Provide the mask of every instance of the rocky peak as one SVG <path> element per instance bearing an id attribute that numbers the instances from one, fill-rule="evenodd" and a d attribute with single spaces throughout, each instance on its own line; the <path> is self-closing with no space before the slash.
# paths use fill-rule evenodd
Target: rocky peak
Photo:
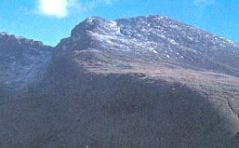
<path id="1" fill-rule="evenodd" d="M 157 16 L 141 16 L 132 18 L 113 20 L 108 20 L 98 17 L 92 17 L 88 18 L 78 25 L 72 30 L 71 37 L 65 39 L 57 46 L 58 52 L 57 54 L 71 53 L 75 56 L 79 56 L 86 52 L 92 52 L 92 54 L 96 54 L 104 61 L 110 61 L 118 59 L 118 61 L 132 61 L 132 59 L 145 63 L 165 63 L 195 69 L 209 69 L 213 71 L 219 71 L 238 75 L 239 71 L 234 67 L 238 67 L 239 51 L 238 45 L 230 41 L 192 26 L 174 20 L 167 17 Z"/>
<path id="2" fill-rule="evenodd" d="M 87 31 L 95 32 L 99 32 L 103 34 L 110 33 L 115 26 L 116 28 L 117 23 L 114 21 L 110 21 L 100 17 L 90 17 L 86 19 L 78 25 L 72 30 L 71 36 L 76 37 L 82 34 L 82 31 L 86 32 Z"/>

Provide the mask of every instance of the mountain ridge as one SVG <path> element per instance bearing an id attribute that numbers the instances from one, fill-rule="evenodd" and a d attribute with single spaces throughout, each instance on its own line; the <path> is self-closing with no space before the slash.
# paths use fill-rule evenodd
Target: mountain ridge
<path id="1" fill-rule="evenodd" d="M 156 63 L 168 63 L 172 65 L 185 66 L 183 67 L 197 69 L 214 70 L 217 72 L 222 72 L 229 74 L 238 75 L 238 70 L 232 67 L 236 67 L 239 65 L 236 65 L 239 53 L 239 46 L 235 44 L 209 33 L 200 30 L 188 25 L 182 24 L 166 17 L 154 16 L 150 16 L 146 17 L 136 17 L 128 19 L 121 19 L 114 21 L 108 20 L 98 17 L 92 17 L 85 20 L 74 28 L 71 34 L 71 37 L 67 38 L 60 42 L 56 48 L 60 50 L 64 50 L 64 47 L 59 46 L 65 45 L 69 51 L 73 49 L 77 52 L 91 52 L 83 49 L 86 48 L 98 48 L 99 52 L 116 52 L 110 54 L 114 55 L 118 52 L 125 52 L 124 57 L 127 57 L 126 61 L 132 61 L 132 58 L 140 58 L 139 56 L 144 57 L 148 56 L 149 61 L 153 61 Z M 232 61 L 226 61 L 226 59 L 234 60 Z M 120 51 L 117 49 L 123 50 L 125 51 Z M 227 66 L 224 66 L 225 62 Z"/>
<path id="2" fill-rule="evenodd" d="M 38 76 L 40 76 L 44 70 L 46 66 L 46 64 L 49 59 L 51 51 L 51 47 L 49 46 L 45 46 L 42 42 L 15 36 L 16 35 L 10 35 L 6 33 L 0 33 L 0 53 L 1 51 L 0 58 L 1 58 L 0 67 L 2 70 L 0 73 L 0 81 L 2 85 L 3 83 L 5 88 L 9 87 L 11 89 L 20 88 L 24 87 L 27 83 L 33 79 L 37 79 Z"/>

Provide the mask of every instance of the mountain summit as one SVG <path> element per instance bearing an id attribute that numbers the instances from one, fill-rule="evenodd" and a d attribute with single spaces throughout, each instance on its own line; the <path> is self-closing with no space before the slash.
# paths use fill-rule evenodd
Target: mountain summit
<path id="1" fill-rule="evenodd" d="M 238 76 L 239 72 L 237 67 L 239 67 L 238 63 L 239 55 L 239 45 L 230 41 L 185 24 L 176 21 L 166 17 L 156 16 L 150 16 L 146 17 L 138 17 L 126 19 L 121 19 L 114 21 L 109 21 L 99 17 L 92 17 L 88 18 L 74 28 L 69 38 L 63 40 L 57 47 L 62 50 L 67 49 L 74 50 L 74 54 L 85 54 L 81 52 L 97 52 L 98 55 L 109 55 L 111 56 L 110 60 L 114 59 L 115 64 L 123 64 L 122 62 L 126 61 L 127 66 L 132 59 L 136 63 L 149 63 L 160 64 L 164 63 L 176 66 L 193 69 L 207 70 L 234 75 Z M 105 58 L 99 60 L 105 60 Z"/>
<path id="2" fill-rule="evenodd" d="M 113 20 L 109 20 L 99 17 L 90 17 L 83 21 L 72 30 L 70 37 L 64 39 L 53 49 L 45 51 L 46 46 L 32 44 L 27 44 L 21 52 L 23 56 L 18 59 L 11 60 L 21 64 L 21 59 L 29 59 L 33 54 L 27 54 L 31 50 L 42 53 L 32 59 L 38 59 L 41 63 L 28 66 L 29 72 L 36 71 L 41 72 L 41 76 L 26 84 L 21 92 L 11 96 L 5 95 L 0 103 L 0 112 L 1 116 L 0 127 L 4 130 L 0 130 L 0 147 L 47 148 L 57 148 L 61 147 L 78 148 L 84 147 L 95 148 L 148 148 L 237 148 L 239 144 L 239 62 L 239 45 L 230 41 L 206 32 L 189 25 L 161 16 L 142 16 L 132 18 Z M 0 44 L 0 53 L 6 57 L 12 57 L 16 52 L 10 52 L 10 56 L 7 51 L 22 49 L 22 42 L 13 48 Z M 8 80 L 8 76 L 0 75 L 1 80 Z M 12 71 L 18 70 L 18 66 L 6 66 L 11 67 Z M 6 40 L 0 39 L 0 43 L 6 43 Z M 11 43 L 18 43 L 15 38 Z M 4 86 L 5 82 L 0 84 Z"/>

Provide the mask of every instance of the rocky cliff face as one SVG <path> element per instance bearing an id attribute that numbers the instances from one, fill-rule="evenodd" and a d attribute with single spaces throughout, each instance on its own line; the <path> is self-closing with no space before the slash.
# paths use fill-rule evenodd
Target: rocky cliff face
<path id="1" fill-rule="evenodd" d="M 74 28 L 70 37 L 62 40 L 55 48 L 51 54 L 51 58 L 44 64 L 47 68 L 41 80 L 29 85 L 16 101 L 2 103 L 0 107 L 1 118 L 0 123 L 1 130 L 0 135 L 0 147 L 47 148 L 55 148 L 64 147 L 77 148 L 81 147 L 102 148 L 112 147 L 117 148 L 143 148 L 147 147 L 154 148 L 160 147 L 165 148 L 223 148 L 227 147 L 234 148 L 238 147 L 239 141 L 238 133 L 239 129 L 239 110 L 238 106 L 239 90 L 238 66 L 239 48 L 238 44 L 232 42 L 195 28 L 168 18 L 159 16 L 151 16 L 147 17 L 140 17 L 111 21 L 98 17 L 92 17 L 85 20 Z M 37 67 L 37 70 L 43 71 Z"/>
<path id="2" fill-rule="evenodd" d="M 51 49 L 50 47 L 46 46 L 44 46 L 41 42 L 37 41 L 29 40 L 21 37 L 17 37 L 13 35 L 9 35 L 5 33 L 0 33 L 0 59 L 1 57 L 0 66 L 0 86 L 5 87 L 3 88 L 18 89 L 24 87 L 31 82 L 35 81 L 36 79 L 40 79 L 41 75 L 44 73 L 50 57 Z"/>

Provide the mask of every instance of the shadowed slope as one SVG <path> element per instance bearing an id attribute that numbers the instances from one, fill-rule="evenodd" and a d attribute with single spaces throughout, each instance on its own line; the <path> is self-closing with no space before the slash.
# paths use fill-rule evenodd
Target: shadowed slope
<path id="1" fill-rule="evenodd" d="M 4 130 L 0 132 L 2 136 L 0 139 L 7 139 L 1 146 L 33 147 L 38 148 L 42 147 L 49 148 L 66 146 L 73 148 L 89 146 L 95 148 L 99 148 L 112 147 L 116 148 L 121 147 L 130 148 L 135 147 L 139 148 L 150 147 L 178 148 L 185 147 L 205 147 L 216 148 L 225 146 L 233 133 L 230 129 L 234 125 L 227 121 L 215 111 L 207 98 L 196 91 L 186 86 L 176 82 L 173 83 L 162 80 L 149 79 L 140 74 L 108 74 L 104 75 L 88 73 L 80 68 L 76 76 L 69 67 L 61 62 L 59 66 L 66 66 L 64 70 L 59 67 L 56 74 L 52 80 L 57 83 L 48 86 L 47 90 L 37 88 L 25 96 L 25 99 L 17 104 L 10 104 L 0 108 L 4 120 L 1 121 L 1 125 Z M 9 132 L 7 137 L 4 132 Z M 14 121 L 11 125 L 8 121 Z M 8 143 L 9 139 L 12 143 Z"/>

